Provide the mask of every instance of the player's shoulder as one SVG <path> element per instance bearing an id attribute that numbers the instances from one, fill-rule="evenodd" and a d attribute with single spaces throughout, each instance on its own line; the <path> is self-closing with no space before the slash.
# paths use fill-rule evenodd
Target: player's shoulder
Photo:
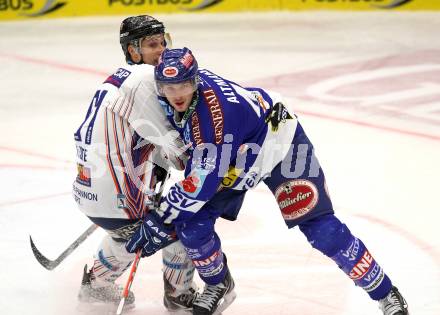
<path id="1" fill-rule="evenodd" d="M 142 64 L 138 65 L 127 65 L 127 70 L 131 71 L 132 76 L 137 78 L 140 79 L 150 78 L 150 77 L 154 79 L 154 66 L 147 64 Z"/>
<path id="2" fill-rule="evenodd" d="M 104 81 L 104 84 L 109 84 L 119 89 L 122 88 L 130 88 L 138 86 L 141 82 L 147 82 L 154 83 L 154 66 L 149 65 L 145 64 L 137 65 L 128 65 L 128 64 L 120 67 Z"/>

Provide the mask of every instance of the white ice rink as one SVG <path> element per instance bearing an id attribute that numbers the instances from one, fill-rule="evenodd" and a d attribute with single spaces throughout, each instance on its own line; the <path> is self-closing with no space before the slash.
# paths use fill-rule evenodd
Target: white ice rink
<path id="1" fill-rule="evenodd" d="M 330 192 L 338 215 L 366 245 L 407 299 L 412 315 L 440 315 L 440 234 L 438 230 L 440 215 L 440 14 L 387 12 L 342 14 L 328 13 L 217 15 L 159 15 L 173 36 L 175 47 L 188 46 L 193 50 L 202 66 L 240 83 L 265 87 L 282 92 L 289 99 L 289 106 L 296 111 L 316 147 L 316 152 L 326 174 Z M 118 42 L 119 24 L 123 17 L 88 18 L 0 23 L 0 314 L 17 315 L 23 314 L 66 315 L 77 314 L 76 299 L 84 264 L 92 262 L 92 254 L 104 232 L 98 231 L 52 272 L 45 270 L 35 260 L 29 246 L 30 233 L 41 251 L 53 259 L 90 224 L 79 211 L 69 191 L 75 175 L 73 133 L 81 122 L 96 87 L 124 61 Z M 287 231 L 274 199 L 264 185 L 248 194 L 238 222 L 219 221 L 217 225 L 236 285 L 237 299 L 223 315 L 380 315 L 377 304 L 358 288 L 328 259 L 312 249 L 298 229 Z M 132 289 L 137 296 L 137 307 L 129 315 L 167 314 L 162 305 L 162 288 L 160 254 L 142 261 Z"/>

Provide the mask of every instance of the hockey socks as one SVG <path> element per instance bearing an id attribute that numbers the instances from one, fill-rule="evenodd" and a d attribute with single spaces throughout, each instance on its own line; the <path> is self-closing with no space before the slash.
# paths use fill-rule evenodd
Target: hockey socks
<path id="1" fill-rule="evenodd" d="M 204 282 L 210 285 L 215 285 L 221 282 L 225 277 L 227 271 L 227 267 L 224 263 L 224 257 L 221 247 L 220 240 L 215 232 L 211 239 L 207 243 L 202 245 L 197 248 L 191 248 L 187 247 L 185 248 L 187 252 L 199 274 L 199 275 Z"/>
<path id="2" fill-rule="evenodd" d="M 306 236 L 311 245 L 336 262 L 340 269 L 344 271 L 354 282 L 358 286 L 364 289 L 373 300 L 378 300 L 384 297 L 388 294 L 392 287 L 391 281 L 360 239 L 353 236 L 347 226 L 343 224 L 333 215 L 326 215 L 311 220 L 305 223 L 300 225 L 300 229 Z"/>

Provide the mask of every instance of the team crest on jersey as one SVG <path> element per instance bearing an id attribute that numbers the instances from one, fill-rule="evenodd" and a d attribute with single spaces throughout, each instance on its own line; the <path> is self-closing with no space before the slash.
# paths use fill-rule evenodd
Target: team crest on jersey
<path id="1" fill-rule="evenodd" d="M 277 188 L 275 192 L 275 196 L 285 220 L 293 220 L 303 216 L 313 210 L 317 203 L 319 198 L 318 191 L 315 185 L 310 181 L 301 179 L 297 179 L 284 183 Z"/>
<path id="2" fill-rule="evenodd" d="M 82 185 L 89 187 L 91 187 L 91 172 L 90 168 L 86 167 L 83 165 L 78 163 L 77 166 L 77 170 L 78 174 L 77 175 L 76 182 Z"/>
<path id="3" fill-rule="evenodd" d="M 121 86 L 131 73 L 131 72 L 123 68 L 119 68 L 114 74 L 107 78 L 107 80 L 103 83 L 108 83 L 113 85 L 117 87 L 118 88 Z"/>
<path id="4" fill-rule="evenodd" d="M 188 193 L 192 194 L 196 192 L 197 189 L 200 185 L 200 180 L 197 176 L 193 175 L 191 175 L 189 176 L 179 183 L 182 187 L 185 192 Z"/>
<path id="5" fill-rule="evenodd" d="M 193 171 L 192 171 L 189 176 L 188 176 L 182 181 L 178 183 L 183 189 L 183 190 L 187 196 L 196 197 L 199 193 L 202 188 L 204 182 L 207 174 L 202 170 L 198 169 Z"/>

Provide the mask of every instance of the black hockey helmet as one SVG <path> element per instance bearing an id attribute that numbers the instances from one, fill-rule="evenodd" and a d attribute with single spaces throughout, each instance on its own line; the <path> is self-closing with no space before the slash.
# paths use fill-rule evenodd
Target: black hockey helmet
<path id="1" fill-rule="evenodd" d="M 131 61 L 130 55 L 128 51 L 128 45 L 131 44 L 138 49 L 140 48 L 140 40 L 145 37 L 154 35 L 159 34 L 165 34 L 165 28 L 162 22 L 159 21 L 153 17 L 148 15 L 140 15 L 138 16 L 132 16 L 127 18 L 122 21 L 120 28 L 120 43 L 125 56 L 127 63 Z"/>

